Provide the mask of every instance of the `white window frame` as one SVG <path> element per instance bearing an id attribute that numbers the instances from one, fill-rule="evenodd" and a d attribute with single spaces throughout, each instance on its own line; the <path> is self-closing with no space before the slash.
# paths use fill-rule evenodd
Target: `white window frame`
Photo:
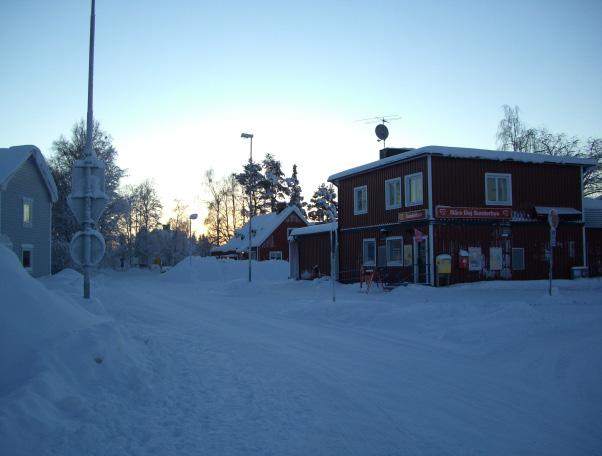
<path id="1" fill-rule="evenodd" d="M 282 251 L 270 251 L 269 254 L 269 260 L 281 260 L 283 259 L 283 255 Z M 275 256 L 280 256 L 277 258 L 273 257 Z M 278 254 L 279 255 L 274 255 L 274 254 Z"/>
<path id="2" fill-rule="evenodd" d="M 368 212 L 368 194 L 367 185 L 362 185 L 364 186 L 354 187 L 353 193 L 354 197 L 354 215 L 358 215 L 365 214 Z M 357 192 L 361 191 L 365 192 L 365 204 L 366 202 L 365 208 L 358 208 L 358 203 Z"/>
<path id="3" fill-rule="evenodd" d="M 402 204 L 402 196 L 401 177 L 385 180 L 385 206 L 386 210 L 396 209 L 401 208 Z M 399 187 L 399 194 L 396 203 L 391 205 L 390 202 L 390 188 L 391 188 L 390 184 L 393 184 L 393 188 L 395 188 L 395 183 L 398 183 Z"/>
<path id="4" fill-rule="evenodd" d="M 21 264 L 23 265 L 24 269 L 30 272 L 34 271 L 33 270 L 34 260 L 34 245 L 32 244 L 22 244 L 21 247 Z M 25 267 L 23 263 L 23 260 L 24 252 L 27 251 L 30 253 L 30 265 L 29 267 Z"/>
<path id="5" fill-rule="evenodd" d="M 399 236 L 386 237 L 386 252 L 387 260 L 386 262 L 387 266 L 399 266 L 399 267 L 403 266 L 403 258 L 404 250 L 403 237 Z M 400 260 L 390 260 L 390 256 L 389 241 L 400 241 Z"/>
<path id="6" fill-rule="evenodd" d="M 374 238 L 365 238 L 367 239 L 363 239 L 362 250 L 362 264 L 363 266 L 367 266 L 376 267 L 377 258 L 375 257 L 377 256 L 376 239 Z M 373 261 L 367 262 L 366 261 L 366 245 L 370 243 L 374 244 L 373 245 L 374 257 Z"/>
<path id="7" fill-rule="evenodd" d="M 26 197 L 22 197 L 22 218 L 23 226 L 29 228 L 33 226 L 33 205 L 34 201 L 33 198 Z M 25 217 L 25 209 L 26 205 L 29 206 L 29 220 L 30 221 L 26 222 Z"/>
<path id="8" fill-rule="evenodd" d="M 511 258 L 512 262 L 511 267 L 513 271 L 525 271 L 526 269 L 525 259 L 524 248 L 517 247 L 513 247 L 511 253 Z M 515 251 L 519 251 L 520 250 L 521 251 L 522 259 L 522 268 L 520 269 L 516 268 L 514 262 L 514 255 Z"/>
<path id="9" fill-rule="evenodd" d="M 512 206 L 512 178 L 511 174 L 507 173 L 485 173 L 485 195 L 486 205 L 503 206 Z M 496 183 L 496 198 L 500 197 L 499 196 L 498 191 L 498 179 L 505 178 L 507 179 L 507 187 L 508 195 L 507 193 L 508 200 L 504 201 L 494 200 L 490 200 L 487 185 L 489 178 L 494 178 Z"/>
<path id="10" fill-rule="evenodd" d="M 415 173 L 408 175 L 404 176 L 405 198 L 405 206 L 407 207 L 418 206 L 423 204 L 424 196 L 424 189 L 423 191 L 424 184 L 423 179 L 422 172 L 417 172 L 419 173 Z M 410 201 L 411 193 L 410 188 L 410 184 L 412 179 L 418 177 L 419 175 L 421 182 L 421 193 L 420 200 Z"/>

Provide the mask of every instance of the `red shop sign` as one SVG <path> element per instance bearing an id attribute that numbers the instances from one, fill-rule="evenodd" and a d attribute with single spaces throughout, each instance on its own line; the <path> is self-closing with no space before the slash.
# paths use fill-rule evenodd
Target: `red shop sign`
<path id="1" fill-rule="evenodd" d="M 404 212 L 399 212 L 398 215 L 398 221 L 401 222 L 417 220 L 425 219 L 427 216 L 427 211 L 423 209 L 424 210 L 419 210 Z"/>
<path id="2" fill-rule="evenodd" d="M 512 215 L 512 208 L 464 207 L 445 207 L 437 206 L 435 214 L 437 218 L 452 218 L 475 219 L 511 219 Z"/>

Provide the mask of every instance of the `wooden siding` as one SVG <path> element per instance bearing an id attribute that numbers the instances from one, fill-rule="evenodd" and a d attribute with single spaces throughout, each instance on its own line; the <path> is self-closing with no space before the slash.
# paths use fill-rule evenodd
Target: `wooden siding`
<path id="1" fill-rule="evenodd" d="M 307 225 L 304 221 L 299 218 L 295 213 L 291 213 L 272 233 L 263 243 L 258 249 L 258 259 L 261 261 L 269 260 L 269 255 L 271 251 L 282 251 L 282 259 L 288 261 L 289 249 L 288 238 L 288 234 L 287 232 L 288 228 L 294 228 L 303 227 Z"/>
<path id="2" fill-rule="evenodd" d="M 378 247 L 385 245 L 387 237 L 394 237 L 401 236 L 403 240 L 402 244 L 412 244 L 415 228 L 428 235 L 428 225 L 425 223 L 403 223 L 386 227 L 386 232 L 382 232 L 380 228 L 374 228 L 350 230 L 339 232 L 339 246 L 340 250 L 339 257 L 339 277 L 342 282 L 349 283 L 359 281 L 359 274 L 362 266 L 363 244 L 363 239 L 373 238 L 376 239 L 377 251 L 378 256 Z M 382 278 L 388 282 L 404 282 L 413 281 L 413 265 L 405 265 L 401 267 L 384 267 L 386 277 Z"/>
<path id="3" fill-rule="evenodd" d="M 297 236 L 296 241 L 298 245 L 299 259 L 299 270 L 300 278 L 313 278 L 313 272 L 316 265 L 321 275 L 330 275 L 331 271 L 331 232 L 323 232 L 307 235 Z"/>
<path id="4" fill-rule="evenodd" d="M 338 184 L 339 218 L 339 225 L 340 229 L 384 224 L 397 222 L 399 212 L 410 211 L 427 208 L 428 206 L 427 157 L 419 157 L 406 162 L 396 163 L 387 167 L 369 171 L 365 173 L 340 180 Z M 423 187 L 423 205 L 405 207 L 405 195 L 404 176 L 412 174 L 422 171 Z M 401 177 L 401 193 L 402 207 L 398 209 L 385 210 L 385 180 Z M 367 185 L 368 195 L 368 210 L 366 214 L 354 215 L 354 188 Z"/>
<path id="5" fill-rule="evenodd" d="M 457 223 L 439 224 L 434 227 L 434 249 L 435 257 L 439 254 L 450 254 L 452 258 L 452 268 L 451 283 L 468 282 L 491 279 L 516 279 L 523 280 L 544 279 L 548 277 L 548 262 L 545 251 L 549 248 L 549 226 L 545 223 L 499 224 L 474 223 Z M 570 277 L 570 267 L 582 265 L 582 227 L 578 224 L 560 223 L 557 233 L 557 245 L 554 249 L 554 277 L 566 279 Z M 480 247 L 484 258 L 484 269 L 480 271 L 471 271 L 459 269 L 459 250 L 468 250 L 469 247 Z M 502 247 L 504 272 L 489 270 L 489 247 Z M 512 248 L 524 248 L 525 271 L 512 271 L 511 258 Z"/>
<path id="6" fill-rule="evenodd" d="M 537 164 L 507 161 L 503 162 L 488 160 L 466 159 L 432 156 L 433 205 L 486 207 L 485 184 L 485 173 L 504 173 L 511 174 L 512 188 L 512 210 L 532 214 L 534 206 L 570 207 L 582 211 L 580 167 L 556 164 Z"/>
<path id="7" fill-rule="evenodd" d="M 39 171 L 32 156 L 14 173 L 5 190 L 0 192 L 2 212 L 0 222 L 0 232 L 8 236 L 12 244 L 13 250 L 21 260 L 22 254 L 22 245 L 27 244 L 33 245 L 32 266 L 32 275 L 38 277 L 50 274 L 51 254 L 51 242 L 50 238 L 51 222 L 51 198 L 44 180 Z M 23 197 L 32 198 L 32 224 L 28 228 L 23 225 Z"/>
<path id="8" fill-rule="evenodd" d="M 602 276 L 602 228 L 586 228 L 587 250 L 589 273 L 590 277 Z"/>

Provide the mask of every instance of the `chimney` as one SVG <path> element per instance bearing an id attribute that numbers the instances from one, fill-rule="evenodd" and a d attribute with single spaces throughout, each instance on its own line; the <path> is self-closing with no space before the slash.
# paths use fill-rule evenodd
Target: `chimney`
<path id="1" fill-rule="evenodd" d="M 389 157 L 407 152 L 413 150 L 413 148 L 385 148 L 380 150 L 380 159 L 388 158 Z"/>

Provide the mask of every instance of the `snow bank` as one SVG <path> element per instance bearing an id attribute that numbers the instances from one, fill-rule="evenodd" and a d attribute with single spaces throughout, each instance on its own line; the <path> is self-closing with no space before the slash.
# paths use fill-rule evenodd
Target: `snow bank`
<path id="1" fill-rule="evenodd" d="M 40 454 L 40 443 L 48 436 L 84 422 L 93 416 L 92 410 L 99 401 L 93 397 L 107 385 L 141 385 L 132 355 L 131 342 L 120 333 L 113 320 L 92 314 L 82 307 L 82 299 L 73 299 L 66 293 L 54 293 L 24 270 L 13 252 L 0 245 L 0 366 L 0 454 L 15 455 Z M 66 271 L 57 277 L 54 287 L 73 288 L 74 281 L 81 282 L 81 276 L 74 271 Z"/>
<path id="2" fill-rule="evenodd" d="M 215 257 L 192 257 L 183 260 L 163 275 L 162 279 L 173 282 L 207 282 L 220 283 L 243 280 L 248 280 L 248 261 L 216 259 Z M 252 260 L 252 280 L 255 282 L 267 282 L 287 280 L 289 272 L 289 262 L 277 260 L 257 262 Z"/>
<path id="3" fill-rule="evenodd" d="M 60 299 L 51 294 L 43 285 L 33 278 L 22 268 L 15 254 L 0 244 L 0 294 L 2 301 L 0 308 L 0 370 L 3 374 L 0 383 L 0 390 L 18 374 L 18 370 L 14 370 L 15 365 L 26 358 L 34 351 L 39 349 L 60 336 L 100 322 L 98 318 L 83 309 L 75 303 Z"/>

